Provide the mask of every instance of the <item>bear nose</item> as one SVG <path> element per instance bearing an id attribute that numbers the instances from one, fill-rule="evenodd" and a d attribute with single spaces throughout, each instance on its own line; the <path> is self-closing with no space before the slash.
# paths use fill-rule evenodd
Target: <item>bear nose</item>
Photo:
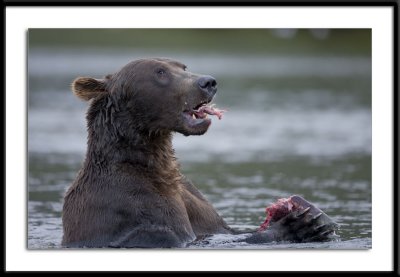
<path id="1" fill-rule="evenodd" d="M 217 90 L 217 83 L 215 79 L 213 77 L 209 76 L 203 76 L 199 78 L 197 82 L 200 89 L 205 92 L 209 94 L 211 94 L 211 96 L 214 96 Z"/>

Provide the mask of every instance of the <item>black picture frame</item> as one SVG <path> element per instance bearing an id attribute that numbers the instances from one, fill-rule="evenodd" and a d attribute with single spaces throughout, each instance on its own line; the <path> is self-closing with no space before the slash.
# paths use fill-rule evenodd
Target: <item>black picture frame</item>
<path id="1" fill-rule="evenodd" d="M 212 7 L 221 6 L 238 6 L 242 7 L 249 6 L 283 6 L 309 7 L 313 6 L 346 7 L 352 6 L 363 7 L 367 6 L 382 7 L 391 7 L 393 10 L 393 47 L 394 51 L 393 56 L 393 72 L 394 76 L 393 81 L 393 143 L 393 173 L 393 202 L 395 206 L 393 208 L 394 213 L 393 224 L 394 228 L 393 232 L 394 236 L 393 259 L 393 270 L 390 272 L 385 272 L 395 275 L 400 275 L 399 256 L 399 249 L 400 243 L 398 238 L 399 232 L 399 214 L 400 206 L 397 201 L 400 199 L 399 188 L 399 171 L 398 160 L 399 152 L 398 143 L 399 139 L 398 132 L 398 120 L 399 114 L 398 110 L 399 100 L 398 94 L 399 92 L 398 81 L 399 77 L 398 70 L 398 62 L 399 58 L 398 51 L 399 47 L 398 40 L 399 29 L 398 12 L 398 1 L 331 1 L 327 2 L 311 1 L 252 1 L 248 2 L 240 1 L 219 1 L 217 2 L 205 0 L 200 2 L 196 1 L 191 2 L 181 1 L 120 1 L 79 1 L 77 0 L 65 1 L 16 1 L 4 1 L 5 5 L 3 9 L 5 15 L 7 7 L 22 7 L 47 6 L 51 7 L 88 6 L 92 7 L 101 6 L 149 6 L 153 7 L 158 6 L 166 7 L 193 6 L 208 6 Z M 6 98 L 8 93 L 5 88 L 6 93 L 3 94 L 3 100 L 4 126 L 6 126 Z M 3 146 L 3 164 L 6 165 L 6 159 L 5 150 L 8 148 L 6 140 Z M 4 176 L 3 196 L 5 195 L 6 189 L 9 184 L 6 183 L 7 171 Z M 4 206 L 4 217 L 3 222 L 5 227 L 5 222 L 6 200 L 4 196 L 3 200 Z M 6 40 L 6 36 L 5 32 L 6 24 L 4 24 L 3 33 L 3 43 L 5 44 Z M 6 265 L 6 248 L 3 249 L 4 264 Z M 6 60 L 6 50 L 3 54 L 3 59 Z M 3 239 L 4 246 L 6 244 L 6 235 Z M 355 272 L 347 272 L 345 273 L 356 274 Z M 6 266 L 4 272 L 8 272 Z M 4 128 L 4 134 L 6 133 Z"/>

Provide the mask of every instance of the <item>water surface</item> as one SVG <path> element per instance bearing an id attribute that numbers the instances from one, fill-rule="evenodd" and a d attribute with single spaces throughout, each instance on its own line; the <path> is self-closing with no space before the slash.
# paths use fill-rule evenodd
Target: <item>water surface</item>
<path id="1" fill-rule="evenodd" d="M 71 81 L 78 76 L 90 76 L 98 78 L 115 71 L 129 61 L 142 56 L 166 56 L 185 62 L 192 71 L 212 75 L 218 79 L 218 92 L 215 102 L 219 107 L 228 109 L 222 120 L 214 119 L 209 131 L 204 136 L 194 137 L 174 136 L 174 146 L 184 174 L 191 179 L 232 227 L 242 230 L 254 230 L 265 220 L 265 207 L 280 198 L 298 194 L 315 204 L 342 226 L 339 231 L 340 241 L 321 243 L 273 243 L 257 245 L 235 242 L 236 236 L 216 235 L 190 247 L 195 248 L 260 248 L 264 249 L 279 248 L 358 249 L 371 248 L 371 60 L 365 57 L 323 56 L 204 55 L 200 57 L 184 53 L 170 53 L 141 50 L 134 53 L 127 51 L 90 51 L 65 49 L 61 51 L 42 48 L 30 49 L 28 65 L 29 73 L 28 146 L 29 169 L 28 182 L 28 249 L 60 248 L 62 234 L 61 216 L 63 195 L 75 177 L 84 158 L 86 147 L 86 130 L 85 115 L 87 104 L 74 97 L 69 89 Z"/>

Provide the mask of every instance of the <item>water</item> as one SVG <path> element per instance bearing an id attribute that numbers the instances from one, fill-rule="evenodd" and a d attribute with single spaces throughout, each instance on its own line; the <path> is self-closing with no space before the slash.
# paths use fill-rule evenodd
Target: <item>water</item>
<path id="1" fill-rule="evenodd" d="M 184 174 L 189 177 L 213 204 L 230 226 L 242 230 L 254 230 L 265 220 L 265 207 L 279 198 L 297 194 L 315 204 L 340 224 L 340 241 L 323 243 L 272 243 L 260 245 L 252 245 L 236 242 L 235 236 L 215 235 L 190 248 L 301 248 L 358 249 L 371 248 L 371 70 L 371 59 L 361 57 L 291 56 L 267 56 L 207 55 L 199 57 L 189 53 L 171 53 L 142 51 L 91 51 L 64 49 L 57 51 L 49 49 L 31 49 L 29 55 L 29 95 L 28 128 L 29 173 L 28 178 L 28 249 L 60 248 L 62 233 L 61 216 L 63 195 L 75 176 L 83 160 L 86 148 L 86 130 L 85 115 L 87 104 L 74 97 L 69 89 L 70 82 L 77 76 L 101 77 L 113 72 L 131 60 L 145 56 L 167 56 L 186 63 L 190 71 L 213 75 L 217 78 L 219 90 L 215 102 L 219 107 L 228 109 L 222 120 L 214 119 L 210 129 L 205 135 L 197 137 L 185 137 L 179 134 L 174 135 L 174 145 Z"/>

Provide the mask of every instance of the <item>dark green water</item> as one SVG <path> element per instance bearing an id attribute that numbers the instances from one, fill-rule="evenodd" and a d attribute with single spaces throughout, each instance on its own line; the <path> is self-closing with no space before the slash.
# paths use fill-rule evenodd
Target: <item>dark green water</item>
<path id="1" fill-rule="evenodd" d="M 254 230 L 265 220 L 265 207 L 280 198 L 298 194 L 316 205 L 342 226 L 338 233 L 342 239 L 335 242 L 298 244 L 274 243 L 254 246 L 235 242 L 233 237 L 217 235 L 210 238 L 203 244 L 192 247 L 203 248 L 322 248 L 357 249 L 371 248 L 371 62 L 369 58 L 346 56 L 313 56 L 215 55 L 211 54 L 200 56 L 172 52 L 142 51 L 131 52 L 123 50 L 112 53 L 104 50 L 91 53 L 75 50 L 58 51 L 42 48 L 30 50 L 29 59 L 28 159 L 29 164 L 28 187 L 28 249 L 59 248 L 62 235 L 61 215 L 63 194 L 74 178 L 84 157 L 86 146 L 86 134 L 85 119 L 86 104 L 75 98 L 69 90 L 69 83 L 78 76 L 100 77 L 113 72 L 131 60 L 143 56 L 168 56 L 187 63 L 189 70 L 215 76 L 218 82 L 218 93 L 215 102 L 219 107 L 229 109 L 222 120 L 214 119 L 211 128 L 203 137 L 185 137 L 179 134 L 175 134 L 174 145 L 184 174 L 188 176 L 207 197 L 231 226 L 243 230 Z"/>

